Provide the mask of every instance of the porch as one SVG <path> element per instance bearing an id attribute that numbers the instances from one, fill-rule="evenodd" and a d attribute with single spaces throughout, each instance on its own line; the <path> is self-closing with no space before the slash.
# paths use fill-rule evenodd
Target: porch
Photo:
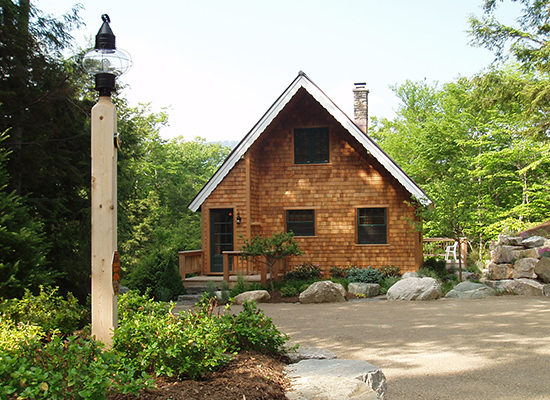
<path id="1" fill-rule="evenodd" d="M 455 244 L 455 239 L 439 237 L 435 237 L 431 238 L 423 238 L 423 255 L 424 259 L 431 257 L 442 258 L 442 259 L 446 258 L 447 247 Z M 461 259 L 463 268 L 467 265 L 468 243 L 467 238 L 461 238 L 456 248 L 456 256 L 457 260 L 455 261 L 453 256 L 449 257 L 446 263 L 451 263 L 455 262 L 458 266 L 458 259 Z"/>
<path id="2" fill-rule="evenodd" d="M 240 251 L 226 251 L 222 252 L 223 258 L 223 273 L 209 273 L 208 275 L 204 265 L 204 252 L 201 250 L 179 251 L 179 272 L 184 284 L 185 288 L 196 287 L 202 287 L 206 286 L 208 282 L 220 283 L 223 281 L 228 282 L 230 288 L 235 286 L 240 275 L 247 282 L 256 282 L 264 285 L 271 279 L 271 275 L 267 270 L 267 265 L 261 262 L 257 261 L 246 260 L 240 257 Z M 274 276 L 276 280 L 286 273 L 286 263 L 284 259 L 274 265 Z"/>

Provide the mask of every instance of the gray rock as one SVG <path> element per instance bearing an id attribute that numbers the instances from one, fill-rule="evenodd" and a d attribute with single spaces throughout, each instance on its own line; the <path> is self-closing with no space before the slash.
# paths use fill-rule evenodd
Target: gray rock
<path id="1" fill-rule="evenodd" d="M 522 241 L 522 245 L 526 247 L 527 248 L 531 248 L 540 247 L 544 245 L 546 240 L 546 238 L 539 236 L 534 236 L 527 238 Z"/>
<path id="2" fill-rule="evenodd" d="M 498 239 L 498 244 L 501 245 L 521 246 L 523 238 L 519 236 L 513 237 L 501 235 Z"/>
<path id="3" fill-rule="evenodd" d="M 512 293 L 512 289 L 514 284 L 514 280 L 512 279 L 507 279 L 505 280 L 482 280 L 482 283 L 492 288 L 496 291 L 502 293 Z"/>
<path id="4" fill-rule="evenodd" d="M 537 281 L 530 279 L 520 278 L 512 281 L 509 286 L 509 289 L 511 293 L 519 295 L 532 296 L 544 296 L 546 289 L 545 285 Z"/>
<path id="5" fill-rule="evenodd" d="M 516 250 L 512 251 L 512 255 L 513 255 L 515 259 L 528 258 L 539 258 L 539 255 L 537 249 L 533 248 L 529 248 L 529 249 L 520 250 Z"/>
<path id="6" fill-rule="evenodd" d="M 421 276 L 417 273 L 419 272 L 407 272 L 403 274 L 402 279 L 414 278 L 418 278 Z"/>
<path id="7" fill-rule="evenodd" d="M 306 290 L 300 294 L 299 299 L 300 303 L 306 304 L 311 303 L 342 302 L 345 301 L 346 290 L 344 288 L 341 284 L 337 284 L 330 281 L 321 281 L 311 284 Z"/>
<path id="8" fill-rule="evenodd" d="M 494 289 L 484 284 L 471 282 L 469 281 L 464 281 L 457 285 L 452 290 L 448 292 L 446 296 L 447 298 L 466 299 L 481 299 L 497 295 L 497 293 Z"/>
<path id="9" fill-rule="evenodd" d="M 514 271 L 513 278 L 516 279 L 522 278 L 535 279 L 537 277 L 534 271 L 536 263 L 539 261 L 535 258 L 523 258 L 518 260 L 514 264 Z"/>
<path id="10" fill-rule="evenodd" d="M 296 363 L 303 360 L 316 359 L 335 359 L 337 358 L 336 354 L 328 350 L 310 346 L 300 346 L 297 350 L 290 352 L 286 354 L 289 358 L 291 363 Z"/>
<path id="11" fill-rule="evenodd" d="M 285 393 L 289 400 L 340 400 L 344 399 L 363 400 L 386 400 L 386 378 L 380 369 L 364 361 L 356 360 L 336 360 L 304 360 L 286 367 L 285 371 L 291 380 L 291 389 Z"/>
<path id="12" fill-rule="evenodd" d="M 442 297 L 441 285 L 433 278 L 426 277 L 422 278 L 413 278 L 403 279 L 394 284 L 388 291 L 387 296 L 388 300 L 404 300 L 408 301 L 413 300 L 433 300 Z"/>
<path id="13" fill-rule="evenodd" d="M 381 287 L 379 284 L 369 283 L 359 283 L 355 282 L 348 285 L 348 292 L 354 294 L 359 294 L 357 293 L 363 294 L 367 297 L 372 297 L 376 296 L 380 294 Z"/>
<path id="14" fill-rule="evenodd" d="M 265 303 L 269 301 L 270 297 L 269 293 L 265 290 L 258 290 L 254 291 L 243 292 L 235 297 L 235 304 L 241 305 L 246 301 L 254 301 L 258 303 Z"/>
<path id="15" fill-rule="evenodd" d="M 516 259 L 513 253 L 515 251 L 523 250 L 523 246 L 513 246 L 504 245 L 500 246 L 495 246 L 491 253 L 491 257 L 493 261 L 497 264 L 506 263 L 513 263 Z"/>
<path id="16" fill-rule="evenodd" d="M 541 280 L 545 283 L 550 283 L 550 258 L 546 257 L 542 257 L 536 264 L 534 270 L 535 273 L 538 277 Z"/>

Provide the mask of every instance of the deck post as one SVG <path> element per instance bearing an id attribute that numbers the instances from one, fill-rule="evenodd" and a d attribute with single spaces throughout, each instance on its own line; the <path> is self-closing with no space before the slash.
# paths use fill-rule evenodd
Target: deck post
<path id="1" fill-rule="evenodd" d="M 229 267 L 229 257 L 230 257 L 229 253 L 223 252 L 223 278 L 228 284 L 229 282 L 229 278 L 230 274 Z"/>

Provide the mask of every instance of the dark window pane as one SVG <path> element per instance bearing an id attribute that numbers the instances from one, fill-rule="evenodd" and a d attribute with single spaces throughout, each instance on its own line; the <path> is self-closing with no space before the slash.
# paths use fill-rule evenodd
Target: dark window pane
<path id="1" fill-rule="evenodd" d="M 295 159 L 295 164 L 318 163 L 329 163 L 329 135 L 328 128 L 304 128 L 302 129 L 296 129 L 294 133 Z"/>
<path id="2" fill-rule="evenodd" d="M 364 208 L 362 209 L 358 209 L 358 244 L 387 244 L 387 233 L 386 208 Z"/>
<path id="3" fill-rule="evenodd" d="M 297 236 L 315 236 L 314 210 L 289 210 L 286 212 L 287 224 L 287 232 L 293 232 Z"/>

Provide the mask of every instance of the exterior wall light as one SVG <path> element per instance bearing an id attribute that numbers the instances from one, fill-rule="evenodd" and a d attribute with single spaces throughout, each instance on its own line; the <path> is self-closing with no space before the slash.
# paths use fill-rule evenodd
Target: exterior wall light
<path id="1" fill-rule="evenodd" d="M 238 212 L 236 220 L 237 224 L 240 225 L 242 220 L 241 215 L 240 217 L 240 212 Z"/>

